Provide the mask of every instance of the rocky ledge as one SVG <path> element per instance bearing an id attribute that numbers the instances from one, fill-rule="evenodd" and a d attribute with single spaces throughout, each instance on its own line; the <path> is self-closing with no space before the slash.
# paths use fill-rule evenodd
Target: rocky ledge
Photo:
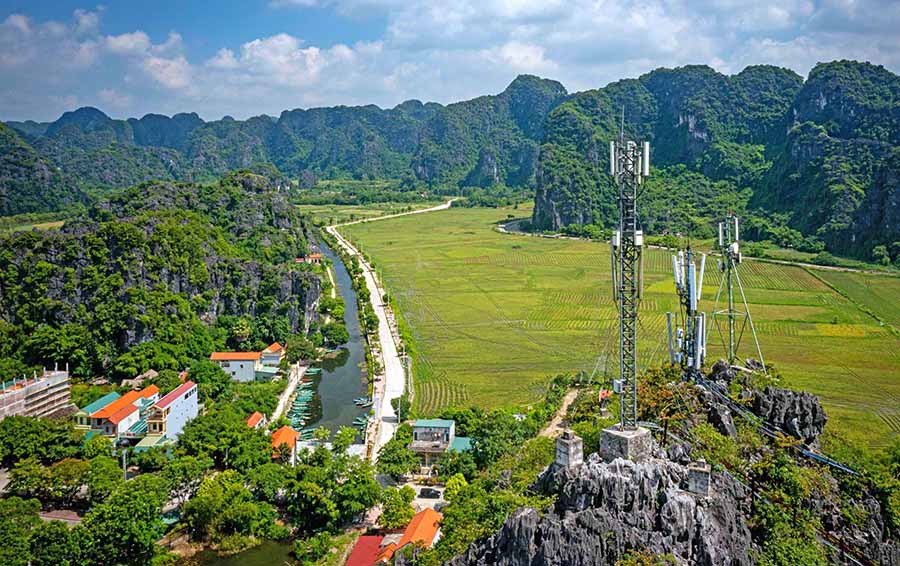
<path id="1" fill-rule="evenodd" d="M 584 464 L 573 468 L 549 469 L 537 480 L 536 489 L 558 497 L 552 511 L 543 514 L 532 508 L 521 508 L 509 517 L 499 532 L 470 546 L 466 553 L 453 559 L 451 566 L 497 565 L 502 566 L 562 566 L 613 565 L 630 550 L 645 549 L 657 554 L 671 554 L 681 563 L 704 565 L 751 566 L 754 547 L 746 519 L 749 514 L 750 498 L 748 491 L 728 475 L 713 473 L 710 479 L 710 494 L 704 497 L 687 491 L 688 468 L 672 461 L 656 458 L 640 463 L 617 459 L 609 463 L 602 462 L 597 455 L 591 455 Z"/>

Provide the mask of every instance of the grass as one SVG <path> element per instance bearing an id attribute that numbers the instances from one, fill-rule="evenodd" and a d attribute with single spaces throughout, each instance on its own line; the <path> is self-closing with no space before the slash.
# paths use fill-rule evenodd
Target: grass
<path id="1" fill-rule="evenodd" d="M 473 404 L 485 407 L 521 405 L 538 400 L 549 377 L 566 371 L 609 376 L 617 372 L 617 318 L 611 295 L 608 243 L 499 234 L 491 225 L 511 213 L 524 217 L 530 212 L 527 206 L 519 209 L 459 209 L 350 226 L 342 228 L 373 259 L 415 339 L 415 409 L 425 415 L 450 405 Z M 864 309 L 882 312 L 885 321 L 900 321 L 900 278 L 819 270 L 747 260 L 740 270 L 766 361 L 778 367 L 790 386 L 820 394 L 830 417 L 829 428 L 856 443 L 884 446 L 900 429 L 900 339 Z M 643 367 L 665 360 L 665 312 L 676 307 L 669 252 L 648 249 L 645 256 L 645 291 L 642 305 L 639 350 Z M 711 313 L 719 281 L 718 272 L 708 269 L 701 308 Z M 714 328 L 709 339 L 709 359 L 721 357 L 723 349 Z M 753 357 L 752 343 L 744 341 L 743 355 Z"/>
<path id="2" fill-rule="evenodd" d="M 304 213 L 312 215 L 316 222 L 326 224 L 341 223 L 363 219 L 384 216 L 412 210 L 427 208 L 439 204 L 443 201 L 404 203 L 393 202 L 375 203 L 367 205 L 336 205 L 332 204 L 316 205 L 298 205 L 298 209 Z"/>

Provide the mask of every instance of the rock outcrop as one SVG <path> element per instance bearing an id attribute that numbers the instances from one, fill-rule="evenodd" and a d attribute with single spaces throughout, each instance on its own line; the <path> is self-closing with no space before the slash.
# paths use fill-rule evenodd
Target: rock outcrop
<path id="1" fill-rule="evenodd" d="M 502 566 L 553 565 L 612 565 L 631 549 L 646 549 L 658 554 L 672 554 L 679 562 L 702 565 L 748 566 L 752 563 L 753 545 L 746 521 L 750 501 L 748 492 L 728 476 L 713 473 L 711 496 L 700 497 L 686 491 L 687 467 L 661 458 L 638 464 L 619 459 L 606 464 L 593 454 L 582 466 L 546 472 L 539 478 L 537 486 L 546 493 L 556 494 L 557 501 L 552 511 L 542 516 L 536 509 L 523 508 L 511 515 L 498 533 L 472 545 L 465 554 L 451 561 L 452 566 L 498 565 Z"/>
<path id="2" fill-rule="evenodd" d="M 822 432 L 827 421 L 827 417 L 817 396 L 806 392 L 800 392 L 769 386 L 762 390 L 755 392 L 752 408 L 753 413 L 762 418 L 768 423 L 781 429 L 808 444 L 813 444 Z"/>

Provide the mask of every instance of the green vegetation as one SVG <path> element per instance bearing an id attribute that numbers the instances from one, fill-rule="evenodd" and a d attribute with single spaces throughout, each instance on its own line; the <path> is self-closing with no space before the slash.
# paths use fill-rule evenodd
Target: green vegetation
<path id="1" fill-rule="evenodd" d="M 618 134 L 623 105 L 627 134 L 652 142 L 654 172 L 643 189 L 641 217 L 650 234 L 681 233 L 703 238 L 726 210 L 734 211 L 745 221 L 744 237 L 812 253 L 828 251 L 886 264 L 898 260 L 891 246 L 900 240 L 895 214 L 885 212 L 896 189 L 896 173 L 900 168 L 900 124 L 896 118 L 900 77 L 880 66 L 850 61 L 817 64 L 806 82 L 790 70 L 769 66 L 752 66 L 735 75 L 725 76 L 704 65 L 656 70 L 635 79 L 621 80 L 602 88 L 578 93 L 549 113 L 542 147 L 533 224 L 537 230 L 560 230 L 571 224 L 611 228 L 615 218 L 615 191 L 602 148 Z"/>
<path id="2" fill-rule="evenodd" d="M 318 205 L 298 205 L 298 210 L 303 214 L 310 216 L 315 224 L 329 225 L 360 220 L 401 213 L 413 210 L 428 208 L 442 203 L 440 201 L 428 200 L 414 203 L 382 202 L 359 205 L 326 204 Z"/>
<path id="3" fill-rule="evenodd" d="M 307 265 L 295 266 L 293 259 L 306 253 L 303 218 L 276 190 L 269 178 L 241 171 L 211 185 L 150 183 L 124 190 L 92 207 L 87 216 L 68 220 L 63 229 L 46 232 L 26 232 L 0 236 L 0 287 L 3 291 L 0 306 L 0 365 L 7 375 L 30 373 L 30 367 L 68 364 L 74 376 L 84 378 L 107 375 L 117 378 L 132 377 L 149 369 L 178 371 L 206 359 L 214 349 L 261 349 L 276 339 L 283 342 L 303 327 L 305 295 L 312 292 L 314 278 Z"/>
<path id="4" fill-rule="evenodd" d="M 453 209 L 431 215 L 411 216 L 342 228 L 376 264 L 410 334 L 403 339 L 414 348 L 415 412 L 432 415 L 444 407 L 472 404 L 487 408 L 525 404 L 541 398 L 547 376 L 563 371 L 606 378 L 616 370 L 615 312 L 610 291 L 608 244 L 505 235 L 492 231 L 492 224 L 505 219 L 510 209 Z M 777 364 L 788 385 L 820 395 L 830 417 L 829 426 L 858 445 L 885 445 L 895 430 L 897 384 L 893 378 L 900 370 L 896 335 L 857 306 L 857 302 L 883 311 L 886 319 L 897 309 L 889 303 L 896 278 L 818 270 L 747 260 L 740 269 L 766 360 Z M 668 253 L 661 250 L 648 250 L 645 259 L 645 287 L 640 334 L 641 365 L 646 367 L 664 359 L 664 313 L 676 307 Z M 850 300 L 822 281 L 844 279 L 862 284 L 874 277 L 886 281 L 883 293 L 870 296 L 845 284 Z M 719 282 L 716 271 L 708 269 L 701 307 L 710 312 Z M 710 336 L 710 358 L 721 355 L 722 349 L 714 329 Z"/>

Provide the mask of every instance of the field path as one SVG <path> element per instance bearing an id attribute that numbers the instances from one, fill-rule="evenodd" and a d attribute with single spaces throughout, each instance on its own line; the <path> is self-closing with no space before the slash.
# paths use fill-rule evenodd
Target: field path
<path id="1" fill-rule="evenodd" d="M 566 394 L 560 407 L 550 422 L 544 429 L 540 431 L 539 436 L 554 438 L 558 436 L 563 432 L 561 426 L 570 406 L 576 400 L 578 393 L 578 389 L 572 389 Z"/>
<path id="2" fill-rule="evenodd" d="M 391 404 L 392 400 L 402 396 L 405 386 L 405 374 L 396 339 L 396 329 L 392 329 L 393 317 L 388 316 L 388 306 L 383 302 L 384 291 L 375 271 L 358 250 L 346 239 L 340 233 L 337 228 L 348 225 L 394 218 L 402 216 L 450 209 L 455 198 L 443 204 L 429 208 L 328 226 L 326 230 L 332 235 L 348 255 L 356 257 L 363 272 L 365 281 L 370 294 L 372 305 L 378 319 L 378 330 L 383 372 L 375 376 L 373 391 L 373 405 L 377 426 L 369 428 L 369 436 L 367 444 L 372 446 L 371 459 L 375 460 L 381 447 L 392 438 L 399 424 L 399 420 Z"/>

